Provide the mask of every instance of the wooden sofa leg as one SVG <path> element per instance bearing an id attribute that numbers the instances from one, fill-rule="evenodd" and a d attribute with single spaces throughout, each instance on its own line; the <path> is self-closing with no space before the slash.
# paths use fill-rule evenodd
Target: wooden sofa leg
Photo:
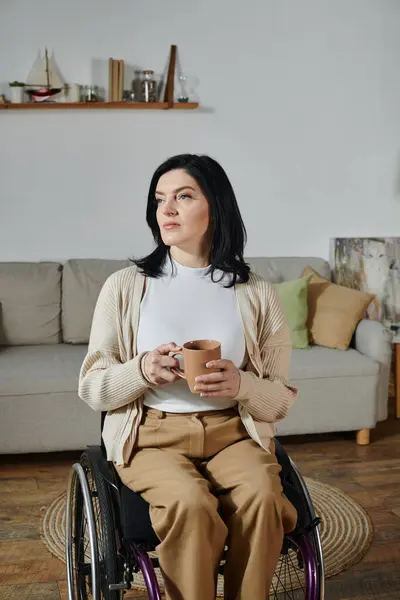
<path id="1" fill-rule="evenodd" d="M 370 442 L 370 430 L 368 429 L 363 429 L 358 431 L 357 430 L 356 441 L 358 445 L 368 445 Z"/>

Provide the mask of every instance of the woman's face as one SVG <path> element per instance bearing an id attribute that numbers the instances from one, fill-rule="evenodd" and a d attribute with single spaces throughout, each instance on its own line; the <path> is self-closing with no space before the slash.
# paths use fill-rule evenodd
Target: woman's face
<path id="1" fill-rule="evenodd" d="M 157 212 L 156 216 L 164 244 L 170 247 L 175 247 L 194 255 L 204 255 L 207 251 L 207 234 L 209 226 L 209 204 L 195 179 L 182 169 L 177 169 L 168 172 L 159 178 L 156 189 Z"/>

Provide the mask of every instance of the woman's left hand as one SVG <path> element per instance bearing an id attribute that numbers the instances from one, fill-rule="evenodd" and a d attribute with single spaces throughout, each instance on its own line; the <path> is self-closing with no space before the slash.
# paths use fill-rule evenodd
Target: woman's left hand
<path id="1" fill-rule="evenodd" d="M 239 392 L 240 384 L 240 372 L 231 360 L 216 360 L 206 363 L 207 368 L 214 368 L 221 369 L 221 372 L 211 373 L 206 375 L 202 375 L 196 378 L 196 384 L 195 388 L 196 392 L 200 392 L 200 396 L 213 398 L 214 397 L 235 398 Z"/>

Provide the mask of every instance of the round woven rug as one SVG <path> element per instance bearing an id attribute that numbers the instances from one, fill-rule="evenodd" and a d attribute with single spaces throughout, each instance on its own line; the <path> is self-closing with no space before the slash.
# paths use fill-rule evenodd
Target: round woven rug
<path id="1" fill-rule="evenodd" d="M 311 479 L 305 478 L 317 515 L 321 518 L 320 530 L 326 577 L 335 575 L 360 561 L 368 550 L 373 538 L 373 527 L 368 515 L 361 506 L 346 494 L 337 488 Z M 65 514 L 66 494 L 63 494 L 54 500 L 44 514 L 42 525 L 42 538 L 52 554 L 65 562 L 64 548 L 65 536 Z M 139 590 L 146 590 L 145 584 L 139 572 L 135 577 L 133 588 Z M 223 577 L 219 576 L 217 595 L 223 598 Z M 163 583 L 161 575 L 157 568 L 157 575 L 161 589 L 163 589 Z"/>

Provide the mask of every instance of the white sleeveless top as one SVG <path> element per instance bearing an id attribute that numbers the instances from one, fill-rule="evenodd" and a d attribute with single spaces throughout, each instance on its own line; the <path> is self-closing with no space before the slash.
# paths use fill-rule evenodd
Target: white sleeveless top
<path id="1" fill-rule="evenodd" d="M 234 287 L 224 288 L 229 276 L 225 275 L 219 283 L 218 279 L 223 272 L 215 272 L 214 277 L 217 281 L 212 281 L 211 275 L 207 275 L 208 268 L 192 268 L 183 266 L 174 261 L 167 260 L 163 276 L 159 278 L 147 278 L 145 294 L 141 302 L 137 342 L 138 353 L 152 350 L 164 343 L 174 342 L 179 346 L 192 339 L 215 339 L 221 342 L 222 358 L 230 360 L 239 368 L 243 365 L 246 351 L 243 326 Z M 180 380 L 171 384 L 167 384 L 146 391 L 143 405 L 167 412 L 180 413 L 225 409 L 236 405 L 237 401 L 231 398 L 202 398 L 198 395 L 191 393 L 185 380 Z"/>

